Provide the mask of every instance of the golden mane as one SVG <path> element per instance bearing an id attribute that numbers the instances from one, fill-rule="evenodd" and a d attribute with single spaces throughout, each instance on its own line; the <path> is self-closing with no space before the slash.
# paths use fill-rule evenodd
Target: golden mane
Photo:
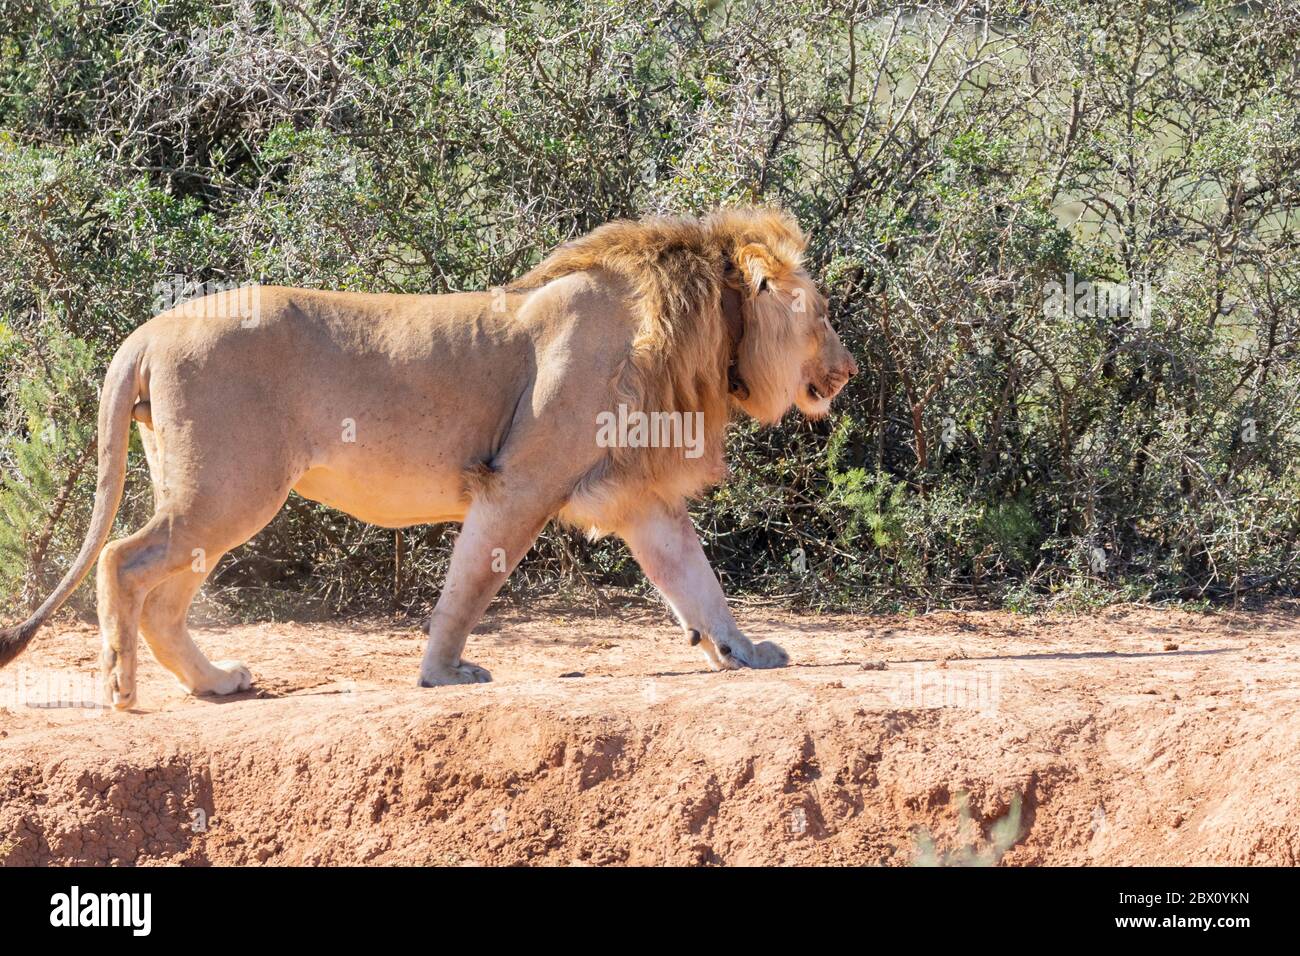
<path id="1" fill-rule="evenodd" d="M 721 305 L 724 284 L 739 286 L 744 300 L 766 279 L 779 279 L 800 269 L 806 241 L 793 216 L 773 208 L 746 207 L 719 210 L 701 218 L 659 217 L 611 222 L 558 248 L 508 288 L 521 292 L 573 273 L 605 269 L 627 280 L 634 292 L 639 325 L 630 352 L 614 382 L 614 404 L 645 412 L 704 413 L 704 456 L 687 460 L 679 448 L 613 448 L 604 464 L 584 480 L 575 497 L 572 515 L 623 511 L 617 499 L 651 492 L 667 498 L 695 494 L 726 474 L 722 456 L 725 429 L 731 415 L 727 371 L 734 356 Z M 746 337 L 763 335 L 746 300 Z M 581 498 L 599 497 L 599 507 L 587 507 Z M 746 354 L 760 354 L 753 341 L 748 343 Z"/>

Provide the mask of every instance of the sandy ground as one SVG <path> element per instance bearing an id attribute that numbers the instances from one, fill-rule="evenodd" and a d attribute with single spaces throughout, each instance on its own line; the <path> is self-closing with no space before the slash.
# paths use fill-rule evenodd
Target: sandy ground
<path id="1" fill-rule="evenodd" d="M 1081 617 L 1021 617 L 991 612 L 886 617 L 812 616 L 743 607 L 737 615 L 751 637 L 782 642 L 795 663 L 784 670 L 714 674 L 658 608 L 624 607 L 617 618 L 584 610 L 500 608 L 472 635 L 467 657 L 494 672 L 492 685 L 424 690 L 414 688 L 423 635 L 410 623 L 274 624 L 196 629 L 196 639 L 214 659 L 238 658 L 252 667 L 258 686 L 230 700 L 192 699 L 143 651 L 138 712 L 120 714 L 94 707 L 97 638 L 87 625 L 54 626 L 0 677 L 0 860 L 9 864 L 1004 864 L 1296 864 L 1300 849 L 1300 604 L 1252 612 L 1207 614 L 1122 608 Z"/>

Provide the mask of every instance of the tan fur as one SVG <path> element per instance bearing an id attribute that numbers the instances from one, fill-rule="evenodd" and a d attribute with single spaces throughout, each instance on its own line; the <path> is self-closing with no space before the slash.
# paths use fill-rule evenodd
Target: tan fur
<path id="1" fill-rule="evenodd" d="M 240 663 L 210 664 L 189 638 L 184 610 L 221 555 L 257 533 L 293 491 L 382 526 L 461 520 L 446 585 L 434 611 L 420 681 L 425 685 L 486 681 L 488 672 L 460 659 L 466 635 L 545 523 L 556 514 L 587 530 L 614 531 L 623 537 L 687 629 L 704 634 L 703 649 L 714 667 L 779 666 L 787 657 L 775 644 L 752 645 L 737 629 L 685 513 L 684 499 L 722 477 L 724 428 L 736 409 L 770 423 L 795 404 L 806 414 L 818 416 L 857 367 L 825 320 L 825 302 L 801 266 L 805 240 L 793 218 L 772 209 L 735 209 L 706 216 L 611 223 L 560 248 L 503 294 L 427 296 L 368 295 L 263 287 L 207 297 L 162 314 L 128 337 L 109 370 L 100 412 L 100 487 L 88 539 L 65 579 L 32 619 L 0 635 L 0 665 L 15 656 L 99 558 L 98 591 L 106 680 L 113 703 L 126 708 L 135 702 L 135 635 L 143 633 L 160 660 L 194 693 L 228 693 L 248 686 L 252 677 Z M 594 422 L 620 405 L 637 412 L 703 413 L 703 454 L 692 458 L 680 448 L 602 447 Z M 123 482 L 131 421 L 138 421 L 155 489 L 156 515 L 140 532 L 104 547 Z M 736 345 L 720 306 L 724 284 L 742 289 L 743 336 Z M 748 391 L 729 392 L 728 367 L 733 364 Z"/>

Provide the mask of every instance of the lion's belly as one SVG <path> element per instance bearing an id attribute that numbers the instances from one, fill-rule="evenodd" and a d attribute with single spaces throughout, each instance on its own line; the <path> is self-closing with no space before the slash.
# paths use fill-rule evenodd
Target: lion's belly
<path id="1" fill-rule="evenodd" d="M 411 525 L 463 520 L 465 512 L 458 475 L 447 475 L 359 472 L 317 466 L 304 473 L 292 489 L 304 497 L 338 509 L 368 523 L 386 527 L 403 527 Z"/>

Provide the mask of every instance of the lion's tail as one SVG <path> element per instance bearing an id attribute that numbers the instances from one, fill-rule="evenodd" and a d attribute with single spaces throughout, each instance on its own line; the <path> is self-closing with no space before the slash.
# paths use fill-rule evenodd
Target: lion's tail
<path id="1" fill-rule="evenodd" d="M 123 491 L 133 409 L 139 393 L 138 376 L 141 347 L 128 344 L 119 350 L 110 364 L 101 396 L 98 419 L 98 480 L 91 522 L 84 542 L 73 564 L 53 592 L 27 620 L 14 627 L 0 630 L 0 667 L 5 666 L 22 652 L 40 627 L 56 612 L 76 589 L 94 564 L 109 536 Z"/>

